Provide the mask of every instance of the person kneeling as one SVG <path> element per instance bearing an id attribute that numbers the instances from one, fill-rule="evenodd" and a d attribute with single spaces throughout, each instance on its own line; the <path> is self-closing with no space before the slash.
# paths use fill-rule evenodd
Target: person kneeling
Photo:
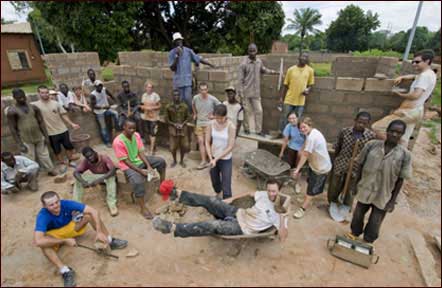
<path id="1" fill-rule="evenodd" d="M 217 219 L 213 220 L 193 223 L 179 223 L 175 224 L 156 216 L 153 221 L 153 227 L 164 234 L 173 232 L 175 237 L 185 237 L 217 235 L 247 235 L 260 233 L 274 226 L 278 229 L 278 234 L 281 240 L 285 240 L 288 234 L 285 218 L 283 214 L 276 212 L 275 207 L 275 203 L 277 202 L 280 185 L 276 180 L 268 180 L 266 184 L 267 191 L 260 191 L 239 195 L 226 200 L 231 203 L 234 200 L 249 195 L 254 197 L 255 203 L 253 207 L 246 209 L 236 207 L 217 198 L 179 190 L 174 188 L 170 194 L 170 200 L 178 199 L 178 202 L 189 206 L 200 207 L 204 207 L 211 214 Z"/>
<path id="2" fill-rule="evenodd" d="M 129 242 L 112 237 L 103 223 L 99 215 L 98 211 L 90 206 L 71 200 L 62 200 L 56 192 L 52 191 L 47 191 L 41 195 L 40 199 L 43 205 L 43 207 L 37 215 L 34 233 L 34 239 L 33 244 L 42 249 L 43 254 L 57 267 L 64 280 L 64 287 L 70 287 L 75 286 L 75 273 L 73 269 L 65 265 L 58 256 L 56 252 L 61 245 L 65 244 L 72 247 L 77 246 L 76 237 L 83 235 L 86 231 L 87 224 L 90 223 L 96 232 L 96 236 L 95 240 L 107 243 L 112 250 L 125 248 Z"/>
<path id="3" fill-rule="evenodd" d="M 34 192 L 38 190 L 38 179 L 39 165 L 35 162 L 23 156 L 15 156 L 10 152 L 2 152 L 1 157 L 1 193 L 4 194 L 15 193 L 22 189 L 26 186 L 28 186 L 30 190 Z"/>

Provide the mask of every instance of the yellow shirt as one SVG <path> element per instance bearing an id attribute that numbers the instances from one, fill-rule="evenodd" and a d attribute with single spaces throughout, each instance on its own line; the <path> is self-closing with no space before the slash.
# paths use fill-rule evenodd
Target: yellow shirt
<path id="1" fill-rule="evenodd" d="M 288 69 L 284 82 L 284 85 L 288 86 L 288 90 L 284 100 L 284 104 L 295 106 L 304 106 L 305 100 L 305 96 L 301 94 L 308 86 L 314 84 L 314 70 L 310 66 L 306 65 L 302 68 L 295 65 Z"/>

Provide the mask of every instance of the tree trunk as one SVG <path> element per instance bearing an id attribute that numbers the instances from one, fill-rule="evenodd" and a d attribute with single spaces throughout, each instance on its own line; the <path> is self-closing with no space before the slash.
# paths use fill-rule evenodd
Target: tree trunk
<path id="1" fill-rule="evenodd" d="M 301 34 L 301 38 L 299 50 L 299 56 L 301 56 L 303 49 L 304 36 L 305 35 Z"/>
<path id="2" fill-rule="evenodd" d="M 73 43 L 70 44 L 71 53 L 75 53 L 75 48 Z"/>
<path id="3" fill-rule="evenodd" d="M 63 52 L 61 53 L 67 54 L 67 53 L 61 42 L 59 37 L 58 34 L 56 36 L 57 44 L 61 50 Z"/>

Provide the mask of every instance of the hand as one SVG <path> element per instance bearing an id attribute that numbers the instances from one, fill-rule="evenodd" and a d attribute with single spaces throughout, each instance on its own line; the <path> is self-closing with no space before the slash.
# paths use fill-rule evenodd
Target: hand
<path id="1" fill-rule="evenodd" d="M 211 169 L 212 167 L 213 169 L 216 165 L 217 160 L 216 159 L 212 159 L 210 162 Z"/>
<path id="2" fill-rule="evenodd" d="M 148 173 L 148 170 L 144 169 L 142 169 L 140 173 L 142 176 L 147 177 Z"/>
<path id="3" fill-rule="evenodd" d="M 390 213 L 393 212 L 395 205 L 396 204 L 392 201 L 390 201 L 386 204 L 385 209 L 386 211 Z"/>
<path id="4" fill-rule="evenodd" d="M 210 66 L 212 67 L 210 68 L 217 69 L 220 67 L 212 64 Z"/>
<path id="5" fill-rule="evenodd" d="M 100 241 L 104 243 L 108 244 L 108 239 L 106 235 L 102 232 L 97 232 L 96 234 L 95 241 Z"/>
<path id="6" fill-rule="evenodd" d="M 193 114 L 192 118 L 193 116 L 193 120 L 196 120 L 197 119 L 197 115 L 195 114 Z"/>
<path id="7" fill-rule="evenodd" d="M 74 123 L 72 123 L 72 128 L 75 129 L 75 130 L 80 128 L 80 126 L 78 124 Z"/>
<path id="8" fill-rule="evenodd" d="M 304 90 L 302 94 L 305 96 L 308 96 L 310 92 L 310 88 L 309 90 L 308 88 Z"/>
<path id="9" fill-rule="evenodd" d="M 64 239 L 64 244 L 69 245 L 67 246 L 73 247 L 77 246 L 76 240 L 73 238 L 66 238 L 68 239 Z"/>
<path id="10" fill-rule="evenodd" d="M 394 91 L 392 91 L 395 95 L 400 96 L 403 94 L 401 92 L 393 90 Z"/>
<path id="11" fill-rule="evenodd" d="M 283 153 L 281 152 L 278 157 L 280 158 L 278 159 L 282 159 L 283 157 Z"/>
<path id="12" fill-rule="evenodd" d="M 394 85 L 397 85 L 401 83 L 403 79 L 403 78 L 404 77 L 400 76 L 395 79 L 394 80 Z"/>
<path id="13" fill-rule="evenodd" d="M 16 174 L 15 179 L 16 183 L 20 183 L 21 182 L 26 181 L 27 175 L 28 174 L 18 171 Z"/>
<path id="14" fill-rule="evenodd" d="M 20 145 L 20 152 L 23 153 L 27 153 L 28 152 L 28 148 L 22 143 Z"/>
<path id="15" fill-rule="evenodd" d="M 293 172 L 292 176 L 293 178 L 297 178 L 299 175 L 299 170 L 297 167 Z"/>

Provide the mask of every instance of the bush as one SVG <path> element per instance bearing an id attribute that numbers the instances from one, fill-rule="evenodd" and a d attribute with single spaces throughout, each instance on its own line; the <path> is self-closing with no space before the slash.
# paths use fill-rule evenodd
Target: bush
<path id="1" fill-rule="evenodd" d="M 359 52 L 361 51 L 356 51 L 351 54 L 354 56 L 358 56 L 371 57 L 369 56 L 376 57 L 382 56 L 387 57 L 396 57 L 400 59 L 401 59 L 403 55 L 402 53 L 391 50 L 387 51 L 383 51 L 378 49 L 373 49 L 365 51 Z M 413 54 L 409 54 L 409 59 L 411 59 L 413 58 Z"/>

